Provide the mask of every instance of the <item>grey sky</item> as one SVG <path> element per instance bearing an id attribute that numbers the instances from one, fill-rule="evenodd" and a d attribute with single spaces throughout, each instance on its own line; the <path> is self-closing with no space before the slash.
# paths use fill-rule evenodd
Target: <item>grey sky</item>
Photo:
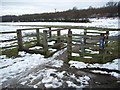
<path id="1" fill-rule="evenodd" d="M 0 0 L 0 16 L 3 15 L 16 15 L 29 14 L 38 13 L 53 12 L 55 11 L 55 7 L 57 11 L 62 11 L 66 10 L 71 9 L 75 6 L 79 9 L 84 9 L 89 7 L 90 6 L 96 7 L 100 7 L 104 5 L 105 5 L 106 2 L 111 1 L 109 0 Z M 113 1 L 120 1 L 118 0 L 111 0 Z"/>

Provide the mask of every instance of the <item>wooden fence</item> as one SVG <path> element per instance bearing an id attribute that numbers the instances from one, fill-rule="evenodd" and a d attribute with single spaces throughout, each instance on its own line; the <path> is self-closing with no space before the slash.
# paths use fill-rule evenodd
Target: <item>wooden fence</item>
<path id="1" fill-rule="evenodd" d="M 84 60 L 82 61 L 86 60 L 86 62 L 91 60 L 95 60 L 97 59 L 101 60 L 110 59 L 109 55 L 110 56 L 112 57 L 115 54 L 110 54 L 110 49 L 113 50 L 117 50 L 119 47 L 119 45 L 113 46 L 113 47 L 108 45 L 108 42 L 111 41 L 115 41 L 118 39 L 116 38 L 109 38 L 109 30 L 97 30 L 97 33 L 96 31 L 92 32 L 90 32 L 92 31 L 88 29 L 84 29 L 83 34 L 72 34 L 71 28 L 70 30 L 69 28 L 68 35 L 67 49 L 68 55 L 68 59 L 71 60 Z M 94 52 L 98 52 L 97 54 L 93 53 L 91 55 L 90 51 Z M 77 39 L 80 39 L 78 40 L 76 40 L 74 39 L 76 36 L 80 38 Z M 82 39 L 84 40 L 82 41 L 83 40 L 79 41 L 81 38 Z M 87 51 L 88 49 L 89 53 Z M 115 53 L 118 54 L 118 53 L 119 52 Z M 75 56 L 73 54 L 74 52 Z M 101 64 L 103 62 L 102 60 Z M 90 34 L 92 35 L 87 35 Z M 110 31 L 112 31 L 111 29 Z M 113 31 L 115 31 L 114 29 Z M 74 44 L 73 42 L 74 40 Z M 116 54 L 115 56 L 117 56 Z"/>
<path id="2" fill-rule="evenodd" d="M 42 34 L 40 34 L 40 29 L 46 29 L 44 28 L 37 28 L 36 31 L 36 40 L 37 38 L 36 43 L 34 46 L 31 47 L 37 46 L 41 46 L 42 48 L 43 49 L 35 50 L 29 50 L 31 49 L 28 49 L 32 47 L 25 48 L 27 47 L 24 47 L 22 36 L 22 31 L 26 30 L 28 29 L 18 29 L 17 31 L 18 45 L 19 48 L 17 48 L 21 51 L 25 51 L 31 53 L 39 53 L 45 55 L 45 57 L 51 56 L 52 55 L 57 51 L 62 49 L 66 46 L 62 44 L 66 43 L 64 42 L 68 42 L 66 40 L 62 39 L 63 37 L 61 34 L 61 30 L 67 30 L 65 28 L 61 28 L 57 29 L 59 28 L 55 29 L 51 29 L 51 27 L 49 27 L 49 30 L 43 30 Z M 52 45 L 49 45 L 49 42 L 53 42 L 51 41 L 55 41 L 56 42 Z M 51 33 L 53 32 L 57 32 L 57 35 L 55 36 Z M 52 49 L 57 49 L 57 50 L 53 52 L 52 50 L 48 50 L 51 48 Z"/>
<path id="3" fill-rule="evenodd" d="M 72 53 L 76 53 L 80 55 L 81 56 L 75 57 L 74 56 L 75 60 L 77 58 L 84 58 L 87 54 L 87 56 L 91 56 L 93 59 L 93 56 L 95 55 L 86 53 L 86 49 L 94 50 L 99 51 L 99 55 L 101 53 L 107 53 L 107 49 L 108 51 L 111 47 L 108 46 L 108 41 L 113 40 L 113 39 L 108 37 L 109 35 L 109 31 L 118 31 L 118 29 L 105 29 L 89 27 L 90 28 L 86 27 L 63 27 L 57 26 L 59 27 L 53 26 L 49 26 L 47 27 L 35 28 L 17 29 L 16 31 L 2 32 L 1 33 L 1 34 L 5 34 L 16 33 L 17 37 L 18 38 L 7 40 L 2 40 L 2 42 L 10 42 L 16 40 L 18 41 L 18 45 L 3 47 L 1 48 L 4 49 L 18 46 L 18 50 L 23 51 L 25 51 L 31 53 L 39 53 L 45 55 L 45 57 L 48 57 L 54 54 L 55 52 L 64 48 L 67 47 L 68 57 L 68 59 L 73 59 L 72 54 Z M 28 47 L 25 47 L 23 39 L 24 36 L 22 34 L 23 31 L 27 31 L 28 30 L 35 30 L 36 34 L 35 33 L 36 40 L 29 41 L 32 42 L 36 42 L 36 44 L 32 46 Z M 74 34 L 72 31 L 72 29 L 76 29 L 80 30 L 81 29 L 83 30 L 83 34 Z M 33 46 L 40 46 L 43 48 L 36 50 L 30 50 L 31 47 L 35 47 Z M 68 32 L 66 36 L 61 35 L 61 31 L 64 31 L 62 30 L 67 30 Z M 56 42 L 52 45 L 49 45 L 49 42 L 53 42 L 52 41 Z M 56 32 L 58 33 L 55 35 L 51 33 Z M 49 49 L 56 49 L 56 51 L 53 51 Z M 77 49 L 77 50 L 75 49 L 76 47 Z M 56 29 L 51 29 L 54 28 Z M 95 31 L 90 31 L 93 30 Z M 104 57 L 105 59 L 105 54 Z M 27 43 L 29 43 L 28 41 Z"/>
<path id="4" fill-rule="evenodd" d="M 5 35 L 6 33 L 6 35 L 11 34 L 16 34 L 16 31 L 9 31 L 5 32 L 0 32 L 0 34 L 4 35 L 3 34 Z M 11 45 L 7 46 L 1 47 L 1 49 L 5 49 L 15 47 L 19 46 L 17 45 Z M 15 39 L 2 40 L 0 41 L 2 42 L 5 43 L 3 42 L 8 42 L 17 41 L 17 38 L 13 38 Z"/>

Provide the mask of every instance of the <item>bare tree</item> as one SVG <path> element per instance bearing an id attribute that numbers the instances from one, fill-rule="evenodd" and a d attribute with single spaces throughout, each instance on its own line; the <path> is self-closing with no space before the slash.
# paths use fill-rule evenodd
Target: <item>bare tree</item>
<path id="1" fill-rule="evenodd" d="M 79 9 L 75 6 L 75 8 L 74 6 L 72 10 L 77 10 Z"/>
<path id="2" fill-rule="evenodd" d="M 115 2 L 112 0 L 106 3 L 107 8 L 108 7 L 117 6 L 118 4 L 118 2 Z"/>

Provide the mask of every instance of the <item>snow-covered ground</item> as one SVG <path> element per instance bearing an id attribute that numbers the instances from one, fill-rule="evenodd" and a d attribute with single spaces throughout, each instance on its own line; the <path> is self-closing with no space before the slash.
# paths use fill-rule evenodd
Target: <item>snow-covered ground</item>
<path id="1" fill-rule="evenodd" d="M 99 19 L 93 18 L 89 20 L 92 22 L 88 23 L 71 23 L 67 22 L 69 23 L 63 22 L 11 22 L 5 23 L 7 22 L 1 23 L 0 24 L 1 31 L 15 31 L 16 29 L 29 28 L 33 26 L 24 26 L 27 25 L 34 25 L 35 28 L 35 25 L 40 26 L 40 25 L 44 25 L 59 26 L 81 26 L 92 27 L 90 26 L 95 27 L 110 28 L 119 28 L 118 24 L 120 23 L 118 20 L 120 19 L 118 18 L 101 18 Z M 118 35 L 118 32 L 110 32 L 110 36 L 114 35 Z M 73 33 L 77 33 L 75 32 L 80 33 L 81 33 L 82 30 L 78 29 L 80 30 L 75 31 L 77 30 L 73 30 Z M 67 32 L 67 31 L 63 31 L 62 34 L 68 33 Z M 14 34 L 12 34 L 8 37 L 13 36 L 14 36 Z M 42 33 L 43 30 L 44 29 L 40 30 Z M 1 35 L 0 37 L 2 37 L 2 38 L 0 38 L 1 40 L 3 38 Z M 33 32 L 32 29 L 31 31 Z"/>
<path id="2" fill-rule="evenodd" d="M 64 77 L 64 73 L 66 73 L 68 74 L 67 77 L 73 79 L 75 79 L 78 83 L 79 81 L 79 85 L 74 84 L 73 82 L 68 79 L 66 82 L 68 84 L 68 88 L 69 87 L 77 88 L 84 87 L 90 83 L 87 82 L 91 79 L 87 76 L 81 76 L 78 78 L 73 74 L 69 74 L 65 71 L 59 72 L 58 73 L 56 69 L 50 69 L 45 67 L 45 66 L 60 67 L 63 65 L 63 62 L 64 61 L 60 60 L 53 59 L 60 54 L 62 54 L 66 49 L 59 51 L 55 54 L 54 53 L 53 57 L 48 58 L 44 58 L 42 55 L 38 54 L 31 54 L 23 52 L 19 52 L 20 57 L 14 59 L 10 58 L 6 58 L 6 56 L 0 56 L 0 84 L 1 84 L 7 80 L 9 80 L 13 78 L 17 78 L 22 85 L 27 85 L 31 87 L 38 88 L 38 86 L 42 83 L 44 83 L 46 88 L 56 88 L 62 86 L 64 81 L 62 80 Z M 32 84 L 36 81 L 34 80 L 40 79 L 40 78 L 42 79 L 35 84 Z M 57 75 L 57 77 L 56 78 L 50 75 L 53 74 Z M 31 80 L 30 82 L 28 81 L 29 79 Z M 38 71 L 35 70 L 38 68 Z M 27 74 L 25 73 L 27 70 Z"/>
<path id="3" fill-rule="evenodd" d="M 73 60 L 69 61 L 70 67 L 74 67 L 79 69 L 84 68 L 103 68 L 112 70 L 116 70 L 120 71 L 120 65 L 119 67 L 120 63 L 120 59 L 117 59 L 113 60 L 113 62 L 109 62 L 105 64 L 96 64 L 98 63 L 94 64 L 91 64 L 77 61 L 71 61 Z M 99 73 L 110 74 L 118 78 L 120 78 L 120 73 L 113 72 L 109 73 L 104 71 L 96 70 L 92 70 L 92 72 Z"/>
<path id="4" fill-rule="evenodd" d="M 118 28 L 118 25 L 119 21 L 118 23 L 119 18 L 102 18 L 98 19 L 94 18 L 90 18 L 90 21 L 93 23 L 86 23 L 88 24 L 84 23 L 72 23 L 66 22 L 68 23 L 64 22 L 16 22 L 10 23 L 12 22 L 8 23 L 0 23 L 2 25 L 11 25 L 9 26 L 16 25 L 50 25 L 54 26 L 56 25 L 59 26 L 57 25 L 61 26 L 65 26 L 63 25 L 70 26 L 85 26 L 90 27 L 90 26 L 94 27 L 98 27 L 109 28 L 107 27 L 112 28 Z"/>
<path id="5" fill-rule="evenodd" d="M 22 57 L 12 58 L 8 58 L 4 55 L 1 55 L 0 58 L 0 85 L 5 81 L 10 80 L 10 79 L 19 77 L 20 81 L 19 82 L 23 85 L 27 85 L 36 88 L 38 88 L 41 83 L 44 83 L 46 88 L 56 88 L 62 86 L 62 85 L 64 82 L 62 78 L 66 77 L 65 76 L 65 73 L 67 73 L 67 77 L 69 77 L 71 80 L 72 78 L 76 81 L 79 82 L 79 85 L 76 84 L 70 80 L 66 80 L 68 87 L 73 87 L 77 88 L 84 87 L 89 84 L 90 77 L 86 76 L 81 76 L 78 78 L 73 74 L 68 74 L 66 71 L 60 72 L 55 69 L 49 69 L 44 66 L 47 65 L 54 67 L 60 67 L 63 65 L 63 61 L 54 59 L 57 55 L 58 56 L 63 53 L 66 49 L 63 50 L 59 51 L 49 58 L 44 58 L 42 55 L 38 54 L 30 54 L 23 52 L 19 52 L 19 55 Z M 110 18 L 106 19 L 104 18 L 102 19 L 91 19 L 89 20 L 93 22 L 91 23 L 69 23 L 49 22 L 51 23 L 45 22 L 24 22 L 4 23 L 0 23 L 1 32 L 2 31 L 15 31 L 16 29 L 25 28 L 29 28 L 30 26 L 29 27 L 25 26 L 18 26 L 21 25 L 56 25 L 79 26 L 91 26 L 113 28 L 118 28 L 118 18 Z M 70 61 L 69 63 L 71 68 L 73 66 L 77 68 L 95 67 L 111 69 L 120 71 L 120 67 L 117 66 L 120 64 L 120 59 L 114 59 L 112 63 L 100 64 L 91 64 L 80 62 L 74 61 Z M 15 34 L 11 34 L 6 35 L 0 35 L 0 38 L 1 40 L 8 39 L 12 38 L 16 36 Z M 101 71 L 94 71 L 94 70 L 90 72 L 101 73 L 110 74 L 118 78 L 120 77 L 118 73 L 113 72 L 109 73 Z M 73 30 L 73 33 L 81 33 L 81 30 Z M 111 32 L 110 35 L 117 35 L 120 33 L 116 32 Z M 1 45 L 1 47 L 6 45 L 6 43 L 2 43 L 0 43 Z M 39 81 L 37 83 L 33 84 L 37 78 Z M 35 67 L 36 68 L 39 68 L 38 71 L 34 72 Z M 68 33 L 67 32 L 67 31 L 63 31 L 62 34 Z M 51 74 L 53 74 L 57 76 L 55 77 L 51 76 Z M 26 72 L 29 72 L 29 74 L 26 74 Z M 42 78 L 39 80 L 39 79 L 42 75 Z M 7 44 L 11 44 L 9 43 L 7 43 Z M 74 54 L 75 56 L 77 55 L 75 54 Z M 37 46 L 36 49 L 38 48 Z M 31 49 L 33 49 L 32 47 Z"/>
<path id="6" fill-rule="evenodd" d="M 91 23 L 72 23 L 56 22 L 14 22 L 10 23 L 12 22 L 5 23 L 7 22 L 3 23 L 0 23 L 1 32 L 2 31 L 16 31 L 18 29 L 26 28 L 30 28 L 33 26 L 23 26 L 25 25 L 37 25 L 39 27 L 40 25 L 44 25 L 59 26 L 57 25 L 62 26 L 85 26 L 89 27 L 92 26 L 96 27 L 111 28 L 119 28 L 118 25 L 119 22 L 118 21 L 119 18 L 104 18 L 100 19 L 92 18 L 94 19 L 90 19 Z M 6 40 L 16 38 L 16 34 L 0 34 L 0 40 Z M 72 29 L 72 33 L 75 34 L 82 34 L 83 32 L 83 30 L 81 29 Z M 110 34 L 108 35 L 112 36 L 116 36 L 120 34 L 120 32 L 118 31 L 110 31 Z M 30 33 L 34 33 L 37 31 L 33 30 L 28 30 L 30 31 L 25 31 L 24 30 L 23 35 Z M 0 47 L 9 46 L 8 43 L 1 43 L 0 41 Z M 62 32 L 61 30 L 61 35 L 67 34 L 68 32 L 68 30 L 63 30 Z M 48 30 L 48 28 L 46 29 L 41 29 L 40 32 L 43 32 L 43 30 Z M 31 38 L 27 38 L 24 40 L 28 40 L 32 39 L 32 37 Z M 56 34 L 58 32 L 52 32 L 52 34 Z M 15 45 L 17 44 L 13 42 Z M 36 26 L 34 26 L 35 29 Z M 90 30 L 93 31 L 95 30 Z M 12 45 L 12 42 L 11 43 Z"/>

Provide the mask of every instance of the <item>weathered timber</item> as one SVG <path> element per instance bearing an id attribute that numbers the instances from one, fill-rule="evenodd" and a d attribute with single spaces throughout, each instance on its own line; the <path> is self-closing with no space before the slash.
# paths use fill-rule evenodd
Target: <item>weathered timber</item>
<path id="1" fill-rule="evenodd" d="M 26 48 L 22 49 L 26 52 L 34 54 L 35 53 L 36 54 L 40 54 L 44 55 L 44 50 L 35 50 L 25 49 Z"/>
<path id="2" fill-rule="evenodd" d="M 40 43 L 40 35 L 39 37 L 40 34 L 39 29 L 36 29 L 36 33 L 37 41 L 37 45 L 41 44 Z"/>
<path id="3" fill-rule="evenodd" d="M 68 29 L 63 28 L 61 30 L 61 28 L 57 29 L 54 29 L 47 32 L 56 31 L 66 30 Z"/>
<path id="4" fill-rule="evenodd" d="M 109 37 L 109 31 L 106 31 L 105 43 L 106 48 L 108 45 L 108 40 L 107 40 Z"/>
<path id="5" fill-rule="evenodd" d="M 18 47 L 18 45 L 10 45 L 12 46 L 1 47 L 0 49 L 6 49 L 16 47 Z"/>
<path id="6" fill-rule="evenodd" d="M 16 33 L 16 31 L 8 31 L 4 32 L 0 32 L 0 34 L 5 34 Z"/>
<path id="7" fill-rule="evenodd" d="M 22 34 L 21 30 L 17 30 L 17 34 L 18 44 L 18 50 L 23 50 L 23 43 L 22 38 Z"/>
<path id="8" fill-rule="evenodd" d="M 45 29 L 43 32 L 43 41 L 44 51 L 45 55 L 47 55 L 48 49 L 48 45 L 47 38 L 48 40 L 47 35 L 47 31 Z"/>
<path id="9" fill-rule="evenodd" d="M 31 30 L 42 29 L 47 29 L 45 28 L 26 28 L 24 29 L 16 29 L 19 30 Z"/>
<path id="10" fill-rule="evenodd" d="M 60 45 L 64 43 L 65 42 L 59 42 L 61 43 L 57 43 L 53 45 L 49 46 L 49 48 L 59 47 Z"/>
<path id="11" fill-rule="evenodd" d="M 32 41 L 24 42 L 23 43 L 23 44 L 27 44 L 33 42 L 37 42 L 37 40 L 30 40 Z M 36 45 L 38 45 L 37 43 Z M 39 45 L 40 45 L 40 44 L 39 43 Z"/>
<path id="12" fill-rule="evenodd" d="M 72 40 L 72 33 L 71 29 L 69 29 L 68 34 L 68 38 L 67 47 L 68 57 L 69 59 L 72 54 L 72 51 L 71 53 L 72 49 L 72 44 L 71 46 Z"/>
<path id="13" fill-rule="evenodd" d="M 50 39 L 52 35 L 51 31 L 51 27 L 49 27 L 49 37 Z"/>
<path id="14" fill-rule="evenodd" d="M 59 37 L 57 39 L 57 43 L 60 43 L 58 47 L 58 50 L 62 49 L 61 48 L 61 38 Z M 60 31 L 61 30 L 57 31 L 57 36 L 59 36 L 61 35 Z"/>
<path id="15" fill-rule="evenodd" d="M 1 40 L 1 42 L 9 42 L 17 40 L 18 39 L 11 39 L 7 40 Z"/>

